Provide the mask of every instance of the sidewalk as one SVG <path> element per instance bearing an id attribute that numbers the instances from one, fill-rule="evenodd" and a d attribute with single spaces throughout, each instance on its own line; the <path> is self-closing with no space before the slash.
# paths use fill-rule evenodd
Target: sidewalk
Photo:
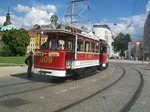
<path id="1" fill-rule="evenodd" d="M 27 66 L 10 66 L 6 67 L 0 67 L 0 77 L 9 76 L 13 74 L 26 73 L 27 69 Z"/>
<path id="2" fill-rule="evenodd" d="M 131 60 L 127 60 L 115 59 L 109 59 L 109 62 L 113 62 L 122 63 L 127 63 L 138 64 L 142 64 L 149 65 L 149 62 L 147 61 L 143 61 Z"/>

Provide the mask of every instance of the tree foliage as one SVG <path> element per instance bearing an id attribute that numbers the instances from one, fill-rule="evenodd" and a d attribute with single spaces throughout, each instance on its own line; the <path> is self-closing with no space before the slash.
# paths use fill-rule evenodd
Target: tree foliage
<path id="1" fill-rule="evenodd" d="M 3 55 L 10 56 L 17 56 L 17 55 L 21 56 L 25 55 L 27 48 L 27 46 L 29 43 L 30 38 L 27 31 L 24 29 L 22 28 L 18 30 L 11 30 L 3 33 L 2 38 L 3 43 L 4 41 L 4 46 Z"/>
<path id="2" fill-rule="evenodd" d="M 114 43 L 113 41 L 112 45 L 114 48 L 114 52 L 120 52 L 120 56 L 124 56 L 124 51 L 128 49 L 128 42 L 132 41 L 131 40 L 130 35 L 128 34 L 124 35 L 126 34 L 120 33 L 115 37 L 114 38 Z"/>

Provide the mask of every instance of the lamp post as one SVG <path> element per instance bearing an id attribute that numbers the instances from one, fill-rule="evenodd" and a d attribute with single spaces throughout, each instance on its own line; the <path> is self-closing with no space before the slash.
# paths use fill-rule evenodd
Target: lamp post
<path id="1" fill-rule="evenodd" d="M 143 48 L 142 51 L 143 63 L 144 65 L 144 60 L 145 56 L 144 58 L 145 48 Z"/>

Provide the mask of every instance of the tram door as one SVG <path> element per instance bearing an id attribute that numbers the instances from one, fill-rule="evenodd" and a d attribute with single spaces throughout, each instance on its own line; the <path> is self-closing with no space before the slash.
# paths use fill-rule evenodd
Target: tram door
<path id="1" fill-rule="evenodd" d="M 100 64 L 100 67 L 103 67 L 103 64 L 107 64 L 106 63 L 107 58 L 106 60 L 107 56 L 106 58 L 107 52 L 107 47 L 104 45 L 100 45 L 100 59 L 99 57 L 100 61 L 99 60 Z"/>

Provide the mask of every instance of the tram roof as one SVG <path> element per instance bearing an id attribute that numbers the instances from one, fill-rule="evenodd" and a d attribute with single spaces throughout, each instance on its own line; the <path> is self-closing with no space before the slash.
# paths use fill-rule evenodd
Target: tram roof
<path id="1" fill-rule="evenodd" d="M 78 35 L 91 39 L 95 40 L 99 40 L 100 39 L 91 32 L 88 32 L 86 28 L 84 27 L 80 28 L 76 26 L 72 25 L 65 24 L 61 24 L 55 23 L 57 24 L 53 24 L 45 25 L 37 26 L 35 27 L 40 27 L 34 30 L 37 31 L 37 32 L 45 34 L 50 33 L 56 32 L 59 33 L 65 33 L 73 35 Z"/>

